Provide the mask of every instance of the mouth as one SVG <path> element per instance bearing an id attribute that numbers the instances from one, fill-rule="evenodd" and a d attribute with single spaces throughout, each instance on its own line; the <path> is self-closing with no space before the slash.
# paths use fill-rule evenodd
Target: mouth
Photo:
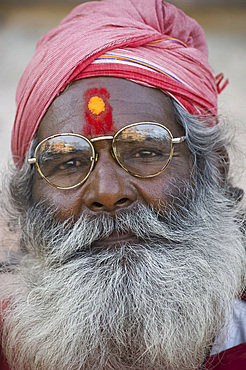
<path id="1" fill-rule="evenodd" d="M 106 248 L 115 248 L 119 247 L 124 244 L 134 244 L 138 242 L 139 242 L 139 240 L 134 234 L 130 233 L 118 233 L 117 231 L 113 231 L 108 237 L 102 239 L 96 240 L 93 244 L 94 247 L 99 248 L 105 249 Z"/>
<path id="2" fill-rule="evenodd" d="M 85 248 L 80 248 L 82 249 L 70 253 L 64 260 L 62 264 L 66 264 L 76 259 L 82 258 L 89 255 L 96 254 L 106 250 L 116 250 L 121 248 L 122 246 L 138 244 L 140 240 L 137 236 L 132 233 L 118 233 L 117 231 L 113 231 L 109 236 L 96 240 L 89 245 Z"/>

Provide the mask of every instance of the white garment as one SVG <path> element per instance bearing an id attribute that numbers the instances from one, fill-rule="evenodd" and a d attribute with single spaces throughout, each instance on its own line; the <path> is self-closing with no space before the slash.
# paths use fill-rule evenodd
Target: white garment
<path id="1" fill-rule="evenodd" d="M 230 321 L 228 325 L 228 334 L 226 339 L 223 345 L 222 346 L 215 342 L 215 343 L 211 352 L 211 355 L 219 353 L 227 349 L 231 348 L 240 344 L 246 342 L 246 302 L 242 300 L 237 299 L 234 306 L 233 311 L 231 315 Z"/>

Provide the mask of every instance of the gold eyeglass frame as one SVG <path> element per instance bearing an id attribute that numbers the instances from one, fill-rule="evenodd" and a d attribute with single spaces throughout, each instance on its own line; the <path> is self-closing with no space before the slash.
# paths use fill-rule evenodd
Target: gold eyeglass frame
<path id="1" fill-rule="evenodd" d="M 64 133 L 52 135 L 44 139 L 36 146 L 33 157 L 27 160 L 30 165 L 35 164 L 38 171 L 41 177 L 50 185 L 58 189 L 66 190 L 68 189 L 72 189 L 84 183 L 87 179 L 93 170 L 96 162 L 98 161 L 98 155 L 95 150 L 93 143 L 102 140 L 112 140 L 112 148 L 111 153 L 112 157 L 116 160 L 120 167 L 130 174 L 135 177 L 144 178 L 149 178 L 154 177 L 158 175 L 163 172 L 170 162 L 172 158 L 173 154 L 174 148 L 173 144 L 177 144 L 181 143 L 186 140 L 186 136 L 182 136 L 177 138 L 174 138 L 170 130 L 165 126 L 159 123 L 153 122 L 138 122 L 140 123 L 135 123 L 125 126 L 119 130 L 112 136 L 102 136 L 89 139 L 82 135 L 73 133 Z M 163 167 L 159 172 L 152 175 L 146 175 L 146 176 L 133 173 L 122 165 L 119 160 L 117 155 L 116 146 L 115 142 L 117 137 L 122 131 L 131 127 L 143 125 L 145 124 L 159 126 L 165 129 L 168 133 L 170 137 L 171 141 L 171 146 L 170 155 L 168 160 Z M 73 136 L 81 138 L 88 142 L 91 148 L 92 152 L 92 156 L 90 157 L 91 163 L 88 173 L 80 182 L 74 185 L 68 187 L 64 187 L 58 186 L 49 181 L 43 174 L 41 170 L 37 161 L 37 153 L 41 145 L 45 142 L 59 136 Z"/>

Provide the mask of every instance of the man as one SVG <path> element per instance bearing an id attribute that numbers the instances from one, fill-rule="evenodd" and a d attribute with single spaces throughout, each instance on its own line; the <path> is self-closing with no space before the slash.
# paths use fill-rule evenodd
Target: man
<path id="1" fill-rule="evenodd" d="M 226 125 L 218 122 L 217 109 L 217 92 L 220 88 L 220 78 L 216 81 L 207 60 L 207 46 L 203 31 L 197 23 L 173 6 L 160 0 L 104 0 L 82 4 L 74 9 L 59 25 L 40 40 L 35 55 L 21 78 L 17 93 L 17 111 L 12 140 L 12 148 L 15 167 L 3 194 L 9 223 L 20 235 L 20 260 L 11 270 L 2 295 L 2 368 L 51 370 L 76 369 L 152 370 L 217 369 L 245 369 L 244 353 L 246 348 L 243 292 L 245 285 L 245 242 L 244 211 L 241 205 L 242 191 L 232 187 L 228 173 L 229 162 L 226 149 L 229 144 Z"/>

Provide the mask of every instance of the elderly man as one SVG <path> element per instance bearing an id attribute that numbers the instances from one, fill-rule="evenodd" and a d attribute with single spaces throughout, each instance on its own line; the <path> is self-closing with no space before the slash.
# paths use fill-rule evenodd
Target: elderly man
<path id="1" fill-rule="evenodd" d="M 15 167 L 3 194 L 9 224 L 19 236 L 20 260 L 11 268 L 2 297 L 2 369 L 21 370 L 75 370 L 79 369 L 124 370 L 245 369 L 246 306 L 243 293 L 245 285 L 245 250 L 244 211 L 240 203 L 242 191 L 232 187 L 228 174 L 229 162 L 226 149 L 229 143 L 227 126 L 219 121 L 217 113 L 217 94 L 221 89 L 221 76 L 215 78 L 208 63 L 206 41 L 203 30 L 197 23 L 172 5 L 161 0 L 104 0 L 82 4 L 77 7 L 53 30 L 47 33 L 39 42 L 34 56 L 22 77 L 17 90 L 17 111 L 12 140 L 12 148 Z"/>

